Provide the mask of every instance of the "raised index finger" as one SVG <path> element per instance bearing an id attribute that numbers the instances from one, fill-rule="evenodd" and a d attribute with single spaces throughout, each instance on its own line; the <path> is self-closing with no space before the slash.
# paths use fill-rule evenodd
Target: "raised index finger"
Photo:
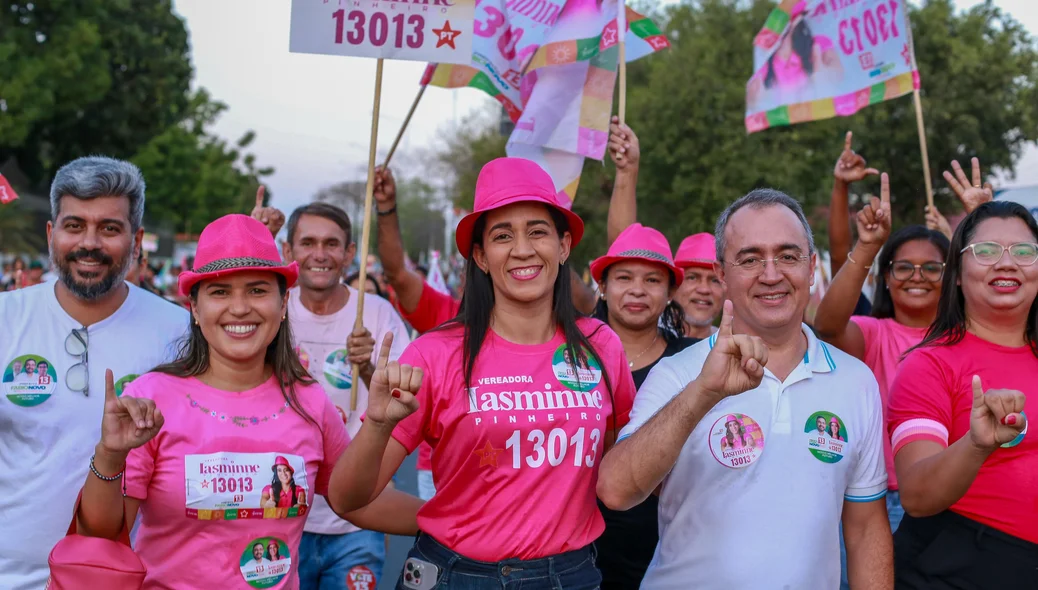
<path id="1" fill-rule="evenodd" d="M 385 336 L 382 343 L 376 364 L 376 368 L 380 369 L 384 369 L 387 367 L 393 341 L 393 332 L 389 331 Z"/>
<path id="2" fill-rule="evenodd" d="M 725 336 L 724 337 L 730 336 L 734 333 L 732 327 L 733 321 L 732 302 L 726 299 L 723 304 L 723 308 L 722 317 L 718 332 L 719 337 Z"/>
<path id="3" fill-rule="evenodd" d="M 889 208 L 890 200 L 890 196 L 889 177 L 887 173 L 881 173 L 881 204 L 887 208 Z"/>
<path id="4" fill-rule="evenodd" d="M 257 190 L 256 196 L 255 207 L 258 208 L 262 208 L 264 205 L 265 185 L 260 184 Z"/>
<path id="5" fill-rule="evenodd" d="M 972 171 L 972 178 L 974 187 L 979 187 L 982 185 L 982 181 L 980 165 L 979 160 L 976 156 L 971 159 Z"/>
<path id="6" fill-rule="evenodd" d="M 845 138 L 845 145 L 844 147 L 845 151 L 851 151 L 852 147 L 852 131 L 847 131 Z"/>
<path id="7" fill-rule="evenodd" d="M 113 373 L 111 369 L 106 369 L 105 376 L 105 397 L 106 401 L 118 399 L 116 394 L 114 384 L 114 377 Z"/>

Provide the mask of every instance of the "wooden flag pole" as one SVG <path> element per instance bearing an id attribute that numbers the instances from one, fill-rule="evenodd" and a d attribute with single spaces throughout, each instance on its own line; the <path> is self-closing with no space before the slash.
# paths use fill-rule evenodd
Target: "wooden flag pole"
<path id="1" fill-rule="evenodd" d="M 923 115 L 920 93 L 918 87 L 913 93 L 915 111 L 923 165 L 925 186 L 928 206 L 933 208 L 933 192 L 928 157 L 927 145 Z"/>
<path id="2" fill-rule="evenodd" d="M 619 61 L 618 65 L 619 73 L 619 97 L 618 118 L 621 125 L 625 125 L 626 103 L 626 38 L 626 9 L 625 2 L 621 0 L 618 4 L 617 25 L 617 30 L 619 45 Z"/>
<path id="3" fill-rule="evenodd" d="M 428 85 L 422 84 L 413 102 L 391 147 L 382 168 L 387 168 L 415 111 Z"/>
<path id="4" fill-rule="evenodd" d="M 377 58 L 374 99 L 369 150 L 368 169 L 361 243 L 359 283 L 356 318 L 354 326 L 354 332 L 363 329 L 364 301 L 365 289 L 367 274 L 367 260 L 369 248 L 369 242 L 374 183 L 374 174 L 379 122 L 381 88 L 383 71 L 383 58 Z M 352 375 L 350 411 L 354 412 L 357 408 L 358 386 L 360 382 L 360 369 L 358 364 L 352 364 Z"/>

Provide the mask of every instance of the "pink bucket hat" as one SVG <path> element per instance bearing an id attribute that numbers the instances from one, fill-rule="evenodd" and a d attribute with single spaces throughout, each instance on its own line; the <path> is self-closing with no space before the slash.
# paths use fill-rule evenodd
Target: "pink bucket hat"
<path id="1" fill-rule="evenodd" d="M 699 267 L 711 268 L 716 260 L 715 238 L 712 234 L 703 232 L 686 237 L 680 244 L 675 257 L 675 262 L 677 266 L 682 268 Z"/>
<path id="2" fill-rule="evenodd" d="M 554 183 L 550 175 L 534 162 L 524 159 L 507 157 L 493 160 L 483 167 L 478 177 L 475 192 L 473 211 L 461 219 L 455 231 L 456 244 L 460 253 L 466 258 L 470 256 L 473 238 L 473 229 L 480 216 L 489 211 L 520 202 L 533 202 L 542 203 L 557 210 L 567 218 L 573 247 L 580 243 L 584 230 L 584 224 L 580 217 L 566 208 L 554 187 Z"/>
<path id="3" fill-rule="evenodd" d="M 656 229 L 646 227 L 638 223 L 634 223 L 623 230 L 610 247 L 607 254 L 594 260 L 590 266 L 592 276 L 596 282 L 601 282 L 607 268 L 615 263 L 626 260 L 639 260 L 664 266 L 672 275 L 674 282 L 674 287 L 680 285 L 683 279 L 683 272 L 675 264 L 672 257 L 671 249 L 664 235 Z"/>
<path id="4" fill-rule="evenodd" d="M 200 281 L 245 271 L 270 271 L 285 277 L 288 289 L 294 285 L 298 276 L 298 266 L 296 261 L 284 266 L 272 235 L 263 223 L 246 215 L 231 213 L 208 224 L 200 235 L 193 269 L 182 271 L 178 278 L 179 289 L 182 296 L 188 297 L 192 287 Z"/>
<path id="5" fill-rule="evenodd" d="M 277 456 L 274 465 L 272 465 L 272 471 L 276 471 L 277 466 L 283 466 L 287 467 L 290 473 L 294 475 L 294 469 L 286 458 L 282 456 Z"/>

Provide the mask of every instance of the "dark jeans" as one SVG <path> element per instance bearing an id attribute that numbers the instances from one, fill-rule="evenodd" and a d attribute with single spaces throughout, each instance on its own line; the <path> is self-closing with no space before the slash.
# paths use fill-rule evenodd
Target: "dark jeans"
<path id="1" fill-rule="evenodd" d="M 407 555 L 439 567 L 439 575 L 434 590 L 598 590 L 602 577 L 595 566 L 596 555 L 592 546 L 545 558 L 530 560 L 510 559 L 494 563 L 478 561 L 467 558 L 447 548 L 427 534 L 419 533 L 415 544 Z M 406 590 L 402 571 L 396 586 L 397 590 Z"/>
<path id="2" fill-rule="evenodd" d="M 1004 590 L 1019 588 L 1038 588 L 1038 545 L 1025 541 L 949 511 L 924 518 L 916 518 L 906 515 L 894 536 L 895 574 L 895 587 L 899 590 Z"/>

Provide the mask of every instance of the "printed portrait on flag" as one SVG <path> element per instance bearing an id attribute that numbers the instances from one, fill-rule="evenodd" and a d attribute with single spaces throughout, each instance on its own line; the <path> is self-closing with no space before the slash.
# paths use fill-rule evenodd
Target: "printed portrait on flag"
<path id="1" fill-rule="evenodd" d="M 918 77 L 912 47 L 911 32 L 903 0 L 863 0 L 855 2 L 836 0 L 785 0 L 771 14 L 754 42 L 754 73 L 747 85 L 746 127 L 750 133 L 771 127 L 853 114 L 866 106 L 907 94 L 918 87 Z"/>

